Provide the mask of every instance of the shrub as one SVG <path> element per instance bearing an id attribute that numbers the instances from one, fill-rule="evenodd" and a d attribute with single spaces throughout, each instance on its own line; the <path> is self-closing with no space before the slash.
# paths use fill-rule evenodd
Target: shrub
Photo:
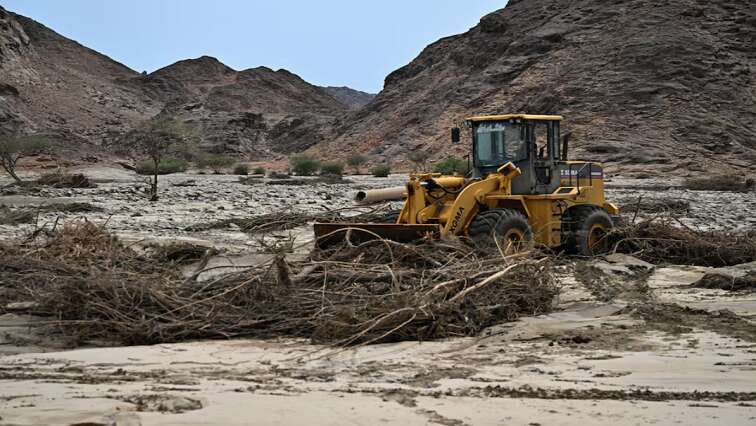
<path id="1" fill-rule="evenodd" d="M 449 157 L 444 160 L 438 163 L 434 167 L 434 172 L 440 173 L 448 175 L 455 174 L 466 174 L 468 171 L 468 166 L 467 161 L 459 158 L 453 157 Z"/>
<path id="2" fill-rule="evenodd" d="M 292 156 L 290 162 L 291 168 L 294 173 L 301 176 L 310 176 L 315 174 L 320 168 L 320 161 L 314 158 L 304 154 Z"/>
<path id="3" fill-rule="evenodd" d="M 347 164 L 354 169 L 355 174 L 360 174 L 360 166 L 367 162 L 367 157 L 359 154 L 351 155 L 347 160 Z"/>
<path id="4" fill-rule="evenodd" d="M 256 167 L 253 172 L 254 175 L 265 175 L 266 173 L 266 172 L 265 168 L 261 167 Z"/>
<path id="5" fill-rule="evenodd" d="M 184 160 L 173 158 L 165 158 L 159 161 L 157 173 L 160 175 L 164 175 L 182 172 L 186 171 L 188 167 L 188 163 Z M 151 160 L 144 160 L 137 163 L 135 169 L 138 174 L 143 175 L 152 175 L 155 173 L 154 166 L 154 162 Z"/>
<path id="6" fill-rule="evenodd" d="M 407 159 L 415 164 L 419 167 L 424 167 L 430 156 L 427 152 L 419 151 L 415 151 L 407 154 Z"/>
<path id="7" fill-rule="evenodd" d="M 334 162 L 326 162 L 321 165 L 321 175 L 342 176 L 344 170 L 344 166 L 342 163 Z"/>
<path id="8" fill-rule="evenodd" d="M 249 166 L 245 164 L 240 163 L 235 166 L 233 170 L 233 174 L 238 175 L 248 175 L 249 173 Z"/>
<path id="9" fill-rule="evenodd" d="M 684 185 L 685 188 L 690 190 L 723 191 L 742 192 L 754 189 L 754 183 L 752 179 L 748 179 L 735 175 L 714 175 L 695 178 L 689 178 L 685 180 Z"/>
<path id="10" fill-rule="evenodd" d="M 56 188 L 94 188 L 98 186 L 89 180 L 84 174 L 71 174 L 59 172 L 54 172 L 41 175 L 36 181 L 37 184 L 45 186 L 50 186 Z"/>
<path id="11" fill-rule="evenodd" d="M 219 174 L 221 173 L 223 169 L 229 167 L 235 163 L 234 159 L 228 156 L 221 154 L 208 154 L 200 156 L 196 163 L 198 168 L 210 168 L 214 173 Z"/>
<path id="12" fill-rule="evenodd" d="M 375 177 L 379 177 L 384 178 L 389 176 L 391 171 L 391 167 L 388 165 L 377 165 L 379 166 L 375 166 L 372 170 L 372 175 Z"/>

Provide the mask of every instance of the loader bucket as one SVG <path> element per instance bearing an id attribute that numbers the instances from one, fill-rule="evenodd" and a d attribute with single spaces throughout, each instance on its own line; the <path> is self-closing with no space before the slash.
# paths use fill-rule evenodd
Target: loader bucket
<path id="1" fill-rule="evenodd" d="M 440 235 L 440 227 L 436 225 L 379 224 L 329 223 L 314 223 L 314 229 L 317 246 L 323 248 L 336 244 L 347 239 L 353 244 L 358 244 L 373 240 L 384 239 L 402 243 L 412 242 L 428 236 L 436 238 Z"/>

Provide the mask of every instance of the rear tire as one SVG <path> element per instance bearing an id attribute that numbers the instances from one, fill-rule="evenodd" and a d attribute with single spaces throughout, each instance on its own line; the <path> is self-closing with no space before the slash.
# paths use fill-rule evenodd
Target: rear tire
<path id="1" fill-rule="evenodd" d="M 532 246 L 533 236 L 532 230 L 525 216 L 518 211 L 509 209 L 493 209 L 479 213 L 473 220 L 468 229 L 469 236 L 478 248 L 486 250 L 497 250 L 497 246 L 507 255 L 516 253 L 528 249 Z"/>
<path id="2" fill-rule="evenodd" d="M 563 218 L 563 222 L 568 224 L 568 232 L 565 245 L 568 253 L 589 257 L 607 253 L 611 247 L 609 239 L 607 237 L 613 227 L 613 223 L 611 218 L 607 212 L 600 208 L 595 206 L 580 206 L 570 210 L 567 215 Z"/>

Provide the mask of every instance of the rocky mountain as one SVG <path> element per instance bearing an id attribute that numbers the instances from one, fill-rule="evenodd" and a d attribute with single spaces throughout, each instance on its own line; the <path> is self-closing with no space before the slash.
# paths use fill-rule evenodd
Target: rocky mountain
<path id="1" fill-rule="evenodd" d="M 346 147 L 372 155 L 379 160 L 397 160 L 414 150 L 428 150 L 438 159 L 453 152 L 465 154 L 468 145 L 449 146 L 448 130 L 471 114 L 515 112 L 558 113 L 566 117 L 563 127 L 573 132 L 573 156 L 603 160 L 628 171 L 642 166 L 672 173 L 688 170 L 702 171 L 714 167 L 750 168 L 756 164 L 756 10 L 750 2 L 722 0 L 518 0 L 510 0 L 506 7 L 482 18 L 479 24 L 464 34 L 445 38 L 427 47 L 415 60 L 386 77 L 385 89 L 365 108 L 350 115 L 328 135 L 328 141 L 312 150 L 321 155 L 340 155 Z"/>
<path id="2" fill-rule="evenodd" d="M 30 131 L 48 133 L 54 141 L 85 153 L 99 148 L 122 147 L 120 136 L 144 120 L 162 111 L 192 124 L 202 137 L 204 148 L 213 151 L 234 152 L 261 159 L 304 149 L 322 141 L 320 129 L 330 129 L 338 117 L 349 111 L 354 103 L 344 104 L 324 89 L 310 84 L 287 70 L 274 71 L 265 67 L 236 71 L 210 57 L 181 61 L 144 76 L 31 20 L 0 8 L 0 132 Z"/>
<path id="3" fill-rule="evenodd" d="M 360 91 L 347 87 L 334 87 L 330 86 L 328 87 L 321 87 L 329 94 L 343 104 L 354 110 L 360 109 L 372 101 L 377 95 Z"/>
<path id="4" fill-rule="evenodd" d="M 128 82 L 139 75 L 129 68 L 60 35 L 30 19 L 0 9 L 0 117 L 0 131 L 31 131 L 48 133 L 58 142 L 73 146 L 92 141 L 102 142 L 111 139 L 145 118 L 160 111 L 161 104 L 139 88 Z"/>
<path id="5" fill-rule="evenodd" d="M 203 136 L 203 143 L 206 150 L 221 152 L 239 152 L 260 159 L 304 149 L 321 141 L 318 132 L 296 133 L 302 127 L 328 128 L 337 117 L 347 112 L 348 108 L 319 87 L 309 84 L 296 75 L 286 70 L 273 71 L 266 66 L 237 72 L 213 58 L 205 56 L 197 59 L 181 61 L 140 78 L 139 82 L 148 92 L 157 94 L 165 103 L 165 111 L 195 126 Z"/>
<path id="6" fill-rule="evenodd" d="M 447 132 L 471 114 L 517 112 L 564 114 L 564 129 L 573 133 L 573 157 L 601 160 L 620 170 L 652 169 L 673 174 L 702 172 L 714 168 L 748 169 L 756 163 L 756 10 L 750 3 L 731 0 L 510 0 L 506 7 L 482 18 L 479 24 L 464 34 L 444 38 L 427 47 L 416 59 L 386 77 L 384 90 L 375 97 L 352 89 L 314 86 L 288 71 L 259 68 L 237 71 L 208 56 L 182 61 L 144 76 L 27 18 L 0 9 L 0 132 L 33 131 L 49 133 L 57 142 L 73 147 L 116 147 L 121 134 L 162 110 L 196 126 L 207 150 L 242 153 L 260 160 L 306 150 L 326 158 L 340 158 L 352 152 L 369 153 L 375 161 L 401 162 L 411 150 L 427 150 L 436 158 L 467 154 L 468 144 L 450 146 Z"/>

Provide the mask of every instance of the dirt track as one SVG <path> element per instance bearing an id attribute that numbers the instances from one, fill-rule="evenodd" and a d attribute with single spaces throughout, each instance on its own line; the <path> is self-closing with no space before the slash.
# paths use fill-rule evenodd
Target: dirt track
<path id="1" fill-rule="evenodd" d="M 556 313 L 493 327 L 479 337 L 435 342 L 387 344 L 344 350 L 313 346 L 298 340 L 240 340 L 184 343 L 148 347 L 96 348 L 61 351 L 49 340 L 30 331 L 26 323 L 41 320 L 13 312 L 0 316 L 0 424 L 211 424 L 513 424 L 517 425 L 596 424 L 746 424 L 754 422 L 756 370 L 756 294 L 751 290 L 733 291 L 692 287 L 708 269 L 697 267 L 650 267 L 622 257 L 591 261 L 585 266 L 595 268 L 614 284 L 611 294 L 574 277 L 568 267 L 560 277 L 562 288 Z M 275 211 L 280 204 L 271 197 L 297 194 L 300 198 L 290 207 L 308 210 L 346 206 L 350 201 L 342 193 L 359 185 L 370 186 L 402 182 L 401 176 L 387 180 L 355 178 L 356 184 L 319 187 L 299 186 L 240 186 L 232 176 L 169 176 L 163 202 L 155 204 L 144 202 L 131 174 L 109 169 L 94 169 L 92 176 L 116 180 L 88 190 L 48 190 L 47 196 L 69 197 L 104 208 L 103 212 L 82 214 L 92 220 L 104 223 L 128 240 L 183 238 L 229 250 L 214 261 L 255 261 L 255 239 L 235 228 L 190 232 L 190 225 Z M 711 215 L 735 217 L 744 207 L 735 205 L 726 211 L 728 193 L 687 193 L 688 198 L 702 200 L 685 221 L 713 226 Z M 638 190 L 615 189 L 608 194 L 621 205 L 637 198 Z M 0 204 L 44 201 L 17 195 L 0 198 Z M 0 231 L 5 239 L 31 228 L 3 226 Z M 650 189 L 645 196 L 664 197 L 670 193 Z M 197 187 L 172 186 L 193 178 Z M 177 203 L 190 197 L 189 190 L 201 194 L 196 200 Z M 41 220 L 53 222 L 56 213 L 45 213 Z M 76 220 L 81 214 L 69 214 L 63 220 Z M 305 231 L 293 230 L 303 239 Z"/>

